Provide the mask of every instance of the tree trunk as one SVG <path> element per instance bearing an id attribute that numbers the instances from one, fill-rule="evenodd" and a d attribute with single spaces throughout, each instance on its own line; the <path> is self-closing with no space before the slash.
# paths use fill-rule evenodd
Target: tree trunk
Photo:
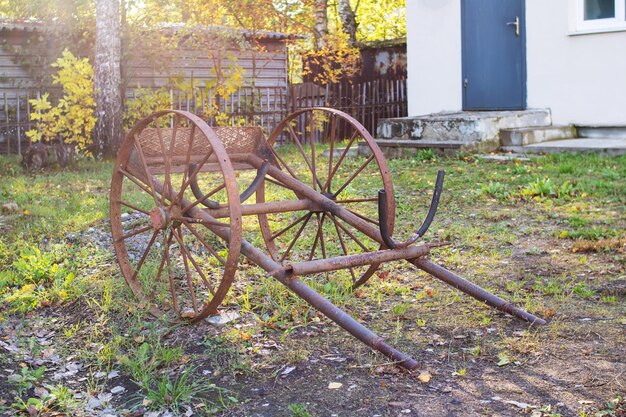
<path id="1" fill-rule="evenodd" d="M 318 50 L 326 46 L 326 38 L 328 34 L 327 0 L 315 0 L 315 25 L 314 32 L 316 47 Z"/>
<path id="2" fill-rule="evenodd" d="M 94 77 L 94 83 L 97 121 L 95 127 L 94 142 L 96 149 L 96 156 L 114 156 L 122 140 L 122 109 L 120 59 L 121 52 L 119 0 L 96 0 L 96 31 Z"/>
<path id="3" fill-rule="evenodd" d="M 338 11 L 340 19 L 342 23 L 343 32 L 349 36 L 349 45 L 352 47 L 356 47 L 357 42 L 356 38 L 357 26 L 356 17 L 354 12 L 350 4 L 350 0 L 338 0 Z"/>

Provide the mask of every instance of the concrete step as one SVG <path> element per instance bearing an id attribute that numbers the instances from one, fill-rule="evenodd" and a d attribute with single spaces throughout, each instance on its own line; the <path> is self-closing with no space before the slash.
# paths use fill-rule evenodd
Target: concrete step
<path id="1" fill-rule="evenodd" d="M 500 140 L 502 146 L 522 146 L 550 141 L 566 139 L 571 139 L 576 137 L 576 127 L 569 125 L 571 126 L 557 126 L 535 127 L 531 127 L 508 129 L 502 129 L 500 132 Z"/>
<path id="2" fill-rule="evenodd" d="M 622 139 L 626 139 L 626 126 L 577 126 L 578 136 L 586 138 L 601 138 Z"/>
<path id="3" fill-rule="evenodd" d="M 551 115 L 549 109 L 537 109 L 535 110 L 513 111 L 458 112 L 438 113 L 413 117 L 386 119 L 379 121 L 377 129 L 377 138 L 383 139 L 404 140 L 414 139 L 429 142 L 460 142 L 470 149 L 485 150 L 497 149 L 500 145 L 499 134 L 500 130 L 526 127 L 551 126 Z"/>
<path id="4" fill-rule="evenodd" d="M 419 140 L 409 140 L 377 139 L 376 142 L 387 159 L 412 156 L 417 154 L 421 149 L 433 149 L 439 154 L 453 154 L 463 149 L 464 143 L 456 141 L 443 141 L 431 142 Z M 369 149 L 364 143 L 359 142 L 359 154 L 365 156 L 369 156 Z"/>
<path id="5" fill-rule="evenodd" d="M 575 138 L 573 139 L 559 140 L 551 141 L 523 146 L 508 146 L 502 147 L 503 151 L 525 154 L 538 153 L 547 153 L 576 152 L 584 153 L 589 152 L 594 152 L 613 156 L 626 154 L 626 138 L 622 139 L 606 138 Z"/>

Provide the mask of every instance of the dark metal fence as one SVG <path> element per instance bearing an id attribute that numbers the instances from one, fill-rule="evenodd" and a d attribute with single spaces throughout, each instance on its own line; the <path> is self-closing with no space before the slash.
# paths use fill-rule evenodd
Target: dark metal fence
<path id="1" fill-rule="evenodd" d="M 36 90 L 22 89 L 6 90 L 0 92 L 0 153 L 14 153 L 21 154 L 24 149 L 28 146 L 28 139 L 25 133 L 34 126 L 30 119 L 31 106 L 28 100 L 40 97 L 40 92 Z"/>
<path id="2" fill-rule="evenodd" d="M 188 91 L 171 89 L 167 90 L 171 109 L 190 111 L 207 120 L 209 124 L 232 125 L 250 125 L 261 126 L 268 134 L 290 112 L 309 107 L 321 106 L 339 109 L 351 115 L 364 125 L 374 135 L 378 121 L 383 118 L 403 117 L 407 115 L 406 78 L 392 80 L 378 80 L 354 84 L 346 82 L 321 86 L 310 83 L 290 85 L 288 89 L 281 87 L 243 87 L 234 93 L 223 96 L 216 95 L 212 89 L 199 88 Z M 25 133 L 34 126 L 30 119 L 31 107 L 29 100 L 41 96 L 38 90 L 0 90 L 0 153 L 21 153 L 29 144 Z M 135 98 L 135 92 L 131 90 L 127 96 L 127 100 Z"/>

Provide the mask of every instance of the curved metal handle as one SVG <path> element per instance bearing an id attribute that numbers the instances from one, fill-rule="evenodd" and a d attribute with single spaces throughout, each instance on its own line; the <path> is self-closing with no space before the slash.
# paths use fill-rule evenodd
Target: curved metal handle
<path id="1" fill-rule="evenodd" d="M 515 32 L 516 36 L 519 36 L 520 34 L 520 21 L 519 16 L 516 16 L 515 21 L 506 23 L 507 26 L 515 26 Z"/>
<path id="2" fill-rule="evenodd" d="M 396 242 L 389 233 L 387 225 L 386 194 L 386 190 L 378 190 L 379 226 L 380 234 L 385 245 L 390 249 L 405 247 L 415 242 L 426 233 L 434 219 L 438 206 L 440 197 L 443 190 L 443 186 L 445 171 L 443 170 L 439 170 L 437 176 L 432 199 L 427 215 L 420 227 L 411 238 L 403 242 Z"/>

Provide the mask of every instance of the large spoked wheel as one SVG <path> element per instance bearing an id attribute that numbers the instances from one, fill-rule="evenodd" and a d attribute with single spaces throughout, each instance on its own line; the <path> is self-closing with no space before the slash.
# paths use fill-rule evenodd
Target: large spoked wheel
<path id="1" fill-rule="evenodd" d="M 142 120 L 128 133 L 120 148 L 113 172 L 110 199 L 110 215 L 113 243 L 123 276 L 137 298 L 154 304 L 160 311 L 169 310 L 186 319 L 198 320 L 216 312 L 234 278 L 240 252 L 242 230 L 241 211 L 234 171 L 227 154 L 214 131 L 199 118 L 187 112 L 177 111 L 160 111 Z M 229 208 L 229 216 L 218 220 L 202 215 L 202 203 L 208 203 Z M 204 195 L 199 198 L 190 189 L 195 186 L 202 187 Z"/>
<path id="2" fill-rule="evenodd" d="M 392 181 L 385 158 L 369 132 L 357 121 L 346 113 L 328 108 L 311 108 L 298 111 L 290 115 L 277 126 L 268 139 L 281 169 L 307 186 L 339 204 L 374 227 L 378 228 L 377 190 L 382 189 L 386 190 L 387 225 L 389 230 L 393 231 L 395 216 L 395 205 Z M 263 238 L 272 257 L 279 262 L 289 261 L 294 262 L 348 255 L 377 250 L 381 245 L 330 212 L 305 210 L 296 212 L 258 215 Z M 257 192 L 257 202 L 291 200 L 300 198 L 298 193 L 269 178 Z M 365 283 L 380 266 L 374 265 L 334 272 L 331 280 L 342 280 L 355 288 Z"/>

